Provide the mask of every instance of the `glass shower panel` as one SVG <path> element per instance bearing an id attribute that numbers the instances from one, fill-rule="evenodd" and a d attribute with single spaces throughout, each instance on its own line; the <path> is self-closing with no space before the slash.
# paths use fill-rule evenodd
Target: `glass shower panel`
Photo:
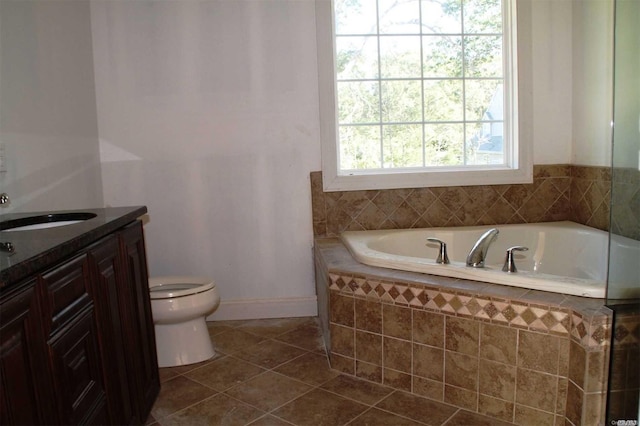
<path id="1" fill-rule="evenodd" d="M 3 109 L 0 103 L 0 221 L 3 220 L 4 207 L 7 206 L 8 197 L 6 194 L 6 181 L 7 155 L 2 125 L 3 121 Z M 4 35 L 2 31 L 2 8 L 0 8 L 0 100 L 3 99 L 3 90 L 6 83 L 3 79 L 2 64 L 2 56 Z M 3 250 L 6 246 L 7 242 L 2 238 L 0 238 L 0 272 L 6 268 L 6 260 L 8 256 Z"/>
<path id="2" fill-rule="evenodd" d="M 640 337 L 637 332 L 640 328 L 640 301 L 624 299 L 623 287 L 640 287 L 640 25 L 640 2 L 636 0 L 615 0 L 614 66 L 614 113 L 610 231 L 609 272 L 607 288 L 607 304 L 614 312 L 607 405 L 607 424 L 638 424 L 640 400 Z"/>

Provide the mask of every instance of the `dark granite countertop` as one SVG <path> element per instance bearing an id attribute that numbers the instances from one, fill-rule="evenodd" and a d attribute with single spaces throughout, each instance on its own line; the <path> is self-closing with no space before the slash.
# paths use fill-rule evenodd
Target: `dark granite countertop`
<path id="1" fill-rule="evenodd" d="M 14 253 L 0 253 L 0 291 L 5 291 L 13 285 L 35 273 L 55 264 L 83 248 L 135 220 L 147 212 L 146 206 L 122 207 L 58 211 L 52 212 L 37 212 L 2 214 L 2 221 L 18 219 L 31 216 L 55 213 L 72 213 L 85 212 L 94 213 L 96 217 L 79 223 L 51 228 L 35 230 L 11 231 L 0 231 L 0 243 L 11 242 L 15 250 Z"/>

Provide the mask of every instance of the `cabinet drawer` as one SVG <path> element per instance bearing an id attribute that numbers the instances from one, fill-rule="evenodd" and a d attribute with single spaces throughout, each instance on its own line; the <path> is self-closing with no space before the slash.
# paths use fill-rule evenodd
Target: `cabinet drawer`
<path id="1" fill-rule="evenodd" d="M 45 315 L 45 329 L 48 334 L 52 334 L 79 313 L 84 308 L 91 303 L 89 266 L 86 254 L 82 254 L 65 263 L 59 267 L 42 275 L 41 280 L 44 288 L 43 303 L 43 308 Z"/>

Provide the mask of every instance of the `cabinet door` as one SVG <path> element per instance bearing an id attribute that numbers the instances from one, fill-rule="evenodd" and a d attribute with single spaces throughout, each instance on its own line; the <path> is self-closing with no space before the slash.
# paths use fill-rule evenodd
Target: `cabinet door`
<path id="1" fill-rule="evenodd" d="M 122 324 L 123 310 L 127 308 L 129 288 L 122 278 L 124 271 L 119 250 L 118 238 L 112 235 L 91 247 L 88 252 L 93 278 L 92 294 L 95 306 L 101 358 L 103 366 L 103 376 L 107 397 L 107 403 L 112 422 L 116 424 L 126 424 L 139 423 L 145 419 L 135 419 L 132 405 L 129 380 L 127 373 L 125 347 L 132 348 L 132 346 L 125 346 Z"/>
<path id="2" fill-rule="evenodd" d="M 93 305 L 88 305 L 83 312 L 64 327 L 48 341 L 51 360 L 51 364 L 59 406 L 64 424 L 85 424 L 89 423 L 104 424 L 109 423 L 106 413 L 105 406 L 106 399 L 101 379 L 101 368 L 93 317 Z"/>
<path id="3" fill-rule="evenodd" d="M 136 348 L 136 351 L 131 351 L 127 371 L 133 383 L 133 397 L 139 410 L 139 415 L 142 421 L 146 420 L 160 389 L 155 340 L 155 336 L 148 285 L 148 275 L 143 231 L 141 222 L 137 221 L 124 229 L 120 234 L 120 239 L 126 275 L 125 280 L 130 291 L 130 309 L 126 310 L 127 317 L 123 321 L 128 347 Z"/>
<path id="4" fill-rule="evenodd" d="M 50 388 L 47 384 L 48 377 L 40 323 L 40 313 L 34 279 L 24 289 L 8 295 L 0 303 L 0 424 L 34 424 L 57 423 L 51 402 Z"/>
<path id="5" fill-rule="evenodd" d="M 58 416 L 63 424 L 96 423 L 109 423 L 104 407 L 106 400 L 102 376 L 102 365 L 98 350 L 98 340 L 95 325 L 95 315 L 92 301 L 89 296 L 90 286 L 90 277 L 87 256 L 83 254 L 40 277 L 43 290 L 43 327 L 47 342 L 48 355 Z"/>

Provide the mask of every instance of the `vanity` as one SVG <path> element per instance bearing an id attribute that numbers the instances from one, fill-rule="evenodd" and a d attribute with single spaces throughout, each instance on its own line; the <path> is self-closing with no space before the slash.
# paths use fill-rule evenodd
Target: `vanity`
<path id="1" fill-rule="evenodd" d="M 140 219 L 148 210 L 144 206 L 85 210 L 65 213 L 84 213 L 86 218 L 64 225 L 41 229 L 1 230 L 0 237 L 4 249 L 0 256 L 0 424 L 144 424 L 160 389 L 154 331 L 148 287 L 148 277 L 143 228 Z M 13 225 L 35 214 L 8 214 L 2 216 L 4 227 L 11 220 Z"/>

